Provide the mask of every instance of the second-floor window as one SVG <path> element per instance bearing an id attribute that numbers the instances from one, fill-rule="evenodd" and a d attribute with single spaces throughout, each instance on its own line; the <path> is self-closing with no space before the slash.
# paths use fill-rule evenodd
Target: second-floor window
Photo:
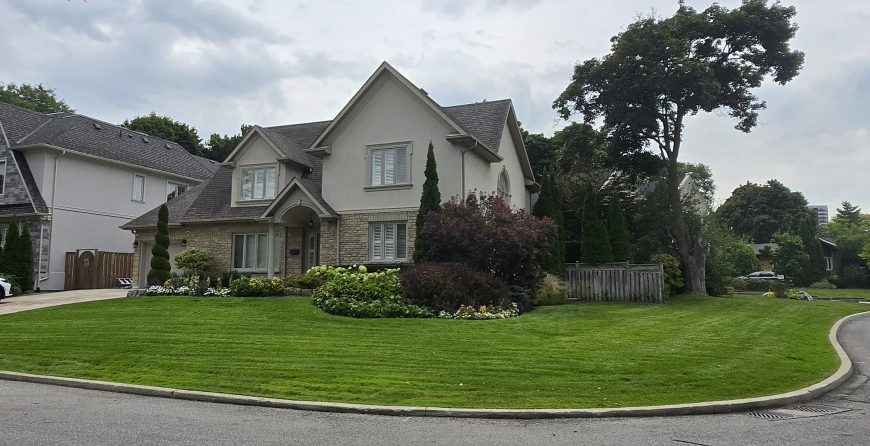
<path id="1" fill-rule="evenodd" d="M 6 160 L 0 160 L 0 195 L 3 195 L 5 192 L 5 182 L 6 176 L 7 164 Z"/>
<path id="2" fill-rule="evenodd" d="M 144 202 L 145 182 L 145 176 L 140 174 L 134 174 L 133 178 L 132 193 L 131 201 Z"/>
<path id="3" fill-rule="evenodd" d="M 169 182 L 168 181 L 166 193 L 167 195 L 166 199 L 168 201 L 186 192 L 188 186 L 181 184 Z"/>
<path id="4" fill-rule="evenodd" d="M 370 149 L 370 186 L 379 186 L 399 184 L 405 184 L 409 182 L 408 177 L 408 150 L 406 145 L 391 147 L 380 147 Z"/>
<path id="5" fill-rule="evenodd" d="M 277 168 L 273 166 L 243 168 L 241 182 L 241 200 L 250 200 L 271 199 L 275 198 L 277 190 Z"/>

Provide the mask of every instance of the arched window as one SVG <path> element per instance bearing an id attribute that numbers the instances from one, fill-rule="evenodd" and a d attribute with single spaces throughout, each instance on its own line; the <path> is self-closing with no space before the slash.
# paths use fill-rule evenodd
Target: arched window
<path id="1" fill-rule="evenodd" d="M 497 196 L 503 199 L 506 203 L 510 204 L 510 184 L 507 172 L 504 168 L 500 174 L 498 178 L 497 189 Z"/>

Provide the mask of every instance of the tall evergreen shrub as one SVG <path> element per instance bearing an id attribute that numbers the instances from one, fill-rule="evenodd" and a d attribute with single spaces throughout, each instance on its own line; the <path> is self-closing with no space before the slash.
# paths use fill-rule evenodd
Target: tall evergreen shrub
<path id="1" fill-rule="evenodd" d="M 611 251 L 611 260 L 621 262 L 629 262 L 631 259 L 630 238 L 627 224 L 621 202 L 618 196 L 614 195 L 608 204 L 607 213 L 607 227 Z"/>
<path id="2" fill-rule="evenodd" d="M 439 182 L 433 144 L 430 140 L 427 152 L 427 158 L 425 170 L 425 177 L 420 205 L 416 220 L 416 234 L 413 260 L 418 261 L 424 258 L 428 248 L 427 243 L 428 237 L 424 230 L 425 221 L 429 214 L 440 209 L 441 197 L 438 185 Z"/>
<path id="3" fill-rule="evenodd" d="M 611 261 L 611 249 L 607 230 L 599 215 L 599 207 L 597 204 L 597 199 L 591 187 L 587 187 L 582 219 L 581 242 L 581 261 L 584 263 L 606 263 Z"/>
<path id="4" fill-rule="evenodd" d="M 552 274 L 560 277 L 564 275 L 565 251 L 565 237 L 564 218 L 561 205 L 561 198 L 552 171 L 546 171 L 542 176 L 541 192 L 532 212 L 536 217 L 547 217 L 551 219 L 556 226 L 556 239 L 551 248 L 550 256 L 544 260 L 543 266 L 544 270 Z"/>
<path id="5" fill-rule="evenodd" d="M 170 242 L 168 227 L 168 209 L 164 203 L 160 208 L 158 213 L 157 232 L 155 236 L 155 242 L 152 251 L 152 258 L 150 264 L 150 269 L 147 276 L 148 283 L 151 285 L 162 285 L 170 276 L 171 267 L 168 249 Z"/>

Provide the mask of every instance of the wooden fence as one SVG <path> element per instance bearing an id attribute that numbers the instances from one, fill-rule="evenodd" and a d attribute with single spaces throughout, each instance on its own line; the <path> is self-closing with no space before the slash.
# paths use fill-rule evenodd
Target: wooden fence
<path id="1" fill-rule="evenodd" d="M 80 250 L 76 252 L 67 252 L 65 264 L 65 283 L 64 288 L 68 290 L 81 289 L 90 289 L 113 288 L 119 287 L 116 278 L 131 278 L 133 271 L 133 253 L 106 252 L 95 250 Z"/>
<path id="2" fill-rule="evenodd" d="M 566 265 L 569 297 L 584 301 L 650 302 L 659 303 L 663 302 L 663 272 L 662 265 L 658 264 L 649 265 L 642 264 L 615 263 L 594 265 L 590 264 L 571 263 Z"/>

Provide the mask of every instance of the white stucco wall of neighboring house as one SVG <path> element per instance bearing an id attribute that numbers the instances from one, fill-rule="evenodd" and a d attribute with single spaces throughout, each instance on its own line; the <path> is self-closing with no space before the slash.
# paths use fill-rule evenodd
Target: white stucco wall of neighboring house
<path id="1" fill-rule="evenodd" d="M 268 204 L 272 200 L 241 201 L 241 177 L 243 168 L 261 166 L 278 166 L 278 184 L 276 196 L 292 178 L 302 176 L 303 172 L 301 168 L 278 162 L 277 159 L 284 156 L 277 151 L 260 135 L 255 133 L 239 150 L 233 158 L 236 163 L 233 173 L 231 206 L 258 205 Z"/>
<path id="2" fill-rule="evenodd" d="M 503 169 L 507 170 L 510 186 L 510 206 L 529 210 L 530 204 L 529 194 L 525 187 L 525 182 L 516 145 L 513 140 L 506 124 L 503 131 L 498 153 L 504 160 L 497 163 L 490 163 L 481 157 L 470 154 L 466 154 L 466 187 L 469 192 L 474 190 L 487 193 L 496 193 L 499 175 Z"/>
<path id="3" fill-rule="evenodd" d="M 42 179 L 37 181 L 48 207 L 53 209 L 48 280 L 40 283 L 40 288 L 46 290 L 58 290 L 64 287 L 65 253 L 83 249 L 95 249 L 114 252 L 133 252 L 134 235 L 129 231 L 121 230 L 119 226 L 165 202 L 167 182 L 170 181 L 192 187 L 195 182 L 107 162 L 77 156 L 69 152 L 58 161 L 56 197 L 52 197 L 54 173 L 54 154 L 38 152 L 33 157 L 27 152 L 28 164 L 36 177 L 38 171 Z M 134 172 L 145 176 L 144 201 L 140 202 L 132 200 Z"/>
<path id="4" fill-rule="evenodd" d="M 350 211 L 380 209 L 398 209 L 418 207 L 423 185 L 427 150 L 430 140 L 433 144 L 439 178 L 439 188 L 444 201 L 455 195 L 461 195 L 461 151 L 444 138 L 453 131 L 432 109 L 391 75 L 385 74 L 375 81 L 370 90 L 358 101 L 322 145 L 331 145 L 331 154 L 324 158 L 323 197 L 339 213 Z M 411 187 L 396 189 L 366 189 L 370 184 L 370 171 L 369 146 L 402 142 L 411 141 L 409 165 Z"/>

